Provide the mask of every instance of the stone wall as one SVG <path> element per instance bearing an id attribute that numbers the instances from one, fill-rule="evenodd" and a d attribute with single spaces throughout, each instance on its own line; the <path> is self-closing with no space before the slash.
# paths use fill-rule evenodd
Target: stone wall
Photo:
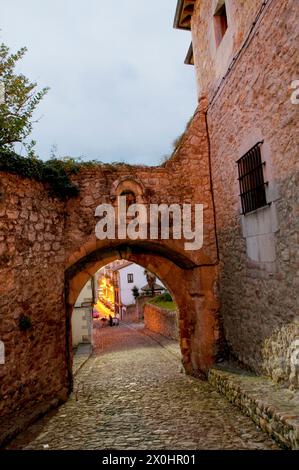
<path id="1" fill-rule="evenodd" d="M 161 167 L 148 168 L 125 165 L 99 165 L 82 168 L 78 174 L 71 176 L 81 191 L 78 196 L 65 202 L 52 198 L 41 183 L 8 173 L 0 173 L 0 341 L 4 342 L 6 350 L 6 364 L 0 366 L 0 411 L 3 416 L 22 412 L 48 400 L 64 400 L 72 389 L 72 336 L 71 331 L 73 307 L 81 290 L 89 279 L 101 267 L 113 260 L 121 258 L 133 261 L 156 273 L 173 294 L 180 311 L 180 340 L 184 365 L 187 372 L 195 375 L 206 374 L 221 350 L 222 335 L 218 315 L 219 305 L 217 285 L 218 273 L 217 265 L 218 260 L 210 177 L 205 117 L 202 109 L 198 109 L 189 128 L 173 158 Z M 95 210 L 98 205 L 105 202 L 116 203 L 118 192 L 128 187 L 135 190 L 139 202 L 150 203 L 185 203 L 190 202 L 204 204 L 204 216 L 205 228 L 203 249 L 196 251 L 185 251 L 183 240 L 98 240 L 95 235 Z M 19 331 L 19 320 L 22 315 L 28 316 L 32 324 L 27 331 Z"/>
<path id="2" fill-rule="evenodd" d="M 227 16 L 228 28 L 218 48 L 215 39 L 213 16 L 219 3 L 219 0 L 197 0 L 191 23 L 194 58 L 196 69 L 196 76 L 199 93 L 201 95 L 207 95 L 211 98 L 213 94 L 221 82 L 233 58 L 239 50 L 246 37 L 257 14 L 263 3 L 263 0 L 225 0 Z"/>
<path id="3" fill-rule="evenodd" d="M 139 320 L 138 313 L 137 309 L 135 304 L 133 304 L 126 307 L 126 309 L 125 314 L 123 311 L 121 319 L 122 321 L 130 323 L 131 322 L 135 322 Z"/>
<path id="4" fill-rule="evenodd" d="M 193 19 L 195 41 L 193 45 L 199 56 L 196 64 L 198 76 L 206 75 L 207 83 L 203 85 L 210 99 L 206 101 L 211 150 L 211 168 L 220 259 L 220 290 L 225 334 L 231 354 L 258 373 L 270 375 L 273 379 L 296 387 L 298 383 L 298 369 L 292 364 L 291 357 L 295 340 L 299 338 L 298 315 L 298 240 L 298 218 L 295 211 L 298 206 L 298 119 L 299 107 L 292 104 L 290 83 L 298 77 L 298 36 L 299 2 L 271 0 L 256 24 L 250 39 L 235 62 L 217 94 L 212 101 L 213 77 L 209 76 L 206 69 L 208 62 L 202 60 L 201 49 L 208 39 L 205 23 L 198 23 L 195 15 Z M 262 209 L 265 214 L 271 210 L 272 226 L 270 233 L 260 232 L 264 239 L 262 259 L 273 262 L 262 262 L 252 258 L 243 229 L 250 217 L 241 215 L 237 166 L 236 161 L 259 140 L 264 140 L 262 154 L 265 161 L 265 178 L 269 183 L 267 189 L 267 201 L 271 203 L 270 208 Z M 247 31 L 250 27 L 259 2 L 248 1 L 241 3 L 252 13 L 248 16 Z M 211 1 L 200 1 L 197 6 L 204 13 L 209 7 Z M 271 248 L 271 256 L 265 252 Z"/>
<path id="5" fill-rule="evenodd" d="M 144 308 L 144 320 L 145 328 L 169 338 L 177 340 L 179 339 L 178 320 L 178 313 L 175 311 L 171 311 L 149 303 L 147 303 Z"/>
<path id="6" fill-rule="evenodd" d="M 298 274 L 296 264 L 298 226 L 295 217 L 298 177 L 295 167 L 298 154 L 297 125 L 299 107 L 291 104 L 289 84 L 297 78 L 298 2 L 272 0 L 255 26 L 255 30 L 225 79 L 218 94 L 214 96 L 216 76 L 212 75 L 200 87 L 210 99 L 202 99 L 192 122 L 173 157 L 160 168 L 102 165 L 84 168 L 72 179 L 80 188 L 80 196 L 63 203 L 51 197 L 42 184 L 7 173 L 0 173 L 0 338 L 6 348 L 6 363 L 0 366 L 0 414 L 9 415 L 49 400 L 64 400 L 72 388 L 72 359 L 71 316 L 76 299 L 86 282 L 99 268 L 113 260 L 123 258 L 140 264 L 155 273 L 170 290 L 179 308 L 179 329 L 183 363 L 187 372 L 196 375 L 204 374 L 223 352 L 224 347 L 222 323 L 230 353 L 257 372 L 269 375 L 278 381 L 296 386 L 298 371 L 291 360 L 294 342 L 298 336 L 297 310 Z M 204 246 L 200 251 L 186 252 L 181 240 L 97 240 L 95 236 L 95 209 L 101 202 L 115 202 L 119 191 L 127 188 L 137 188 L 138 203 L 204 203 Z M 253 261 L 248 255 L 248 248 L 241 222 L 236 165 L 235 161 L 259 139 L 263 139 L 269 188 L 268 193 L 276 220 L 271 235 L 275 245 L 275 259 L 270 263 Z M 195 61 L 198 76 L 208 72 L 210 60 L 202 60 L 205 54 L 198 54 L 202 45 L 208 43 L 208 36 L 204 37 L 205 21 L 198 21 L 193 16 Z M 248 0 L 237 10 L 239 17 L 244 7 L 249 14 L 241 20 L 242 29 L 249 29 L 261 2 Z M 211 0 L 201 0 L 196 7 L 204 15 Z M 21 332 L 19 322 L 24 315 L 31 324 L 29 329 Z M 234 53 L 241 41 L 237 33 L 232 36 Z M 220 256 L 220 286 L 222 314 L 219 318 L 219 252 Z M 218 246 L 216 242 L 215 219 L 217 228 Z"/>
<path id="7" fill-rule="evenodd" d="M 49 197 L 42 184 L 10 174 L 0 173 L 0 339 L 5 344 L 5 364 L 0 366 L 0 415 L 17 413 L 48 400 L 65 399 L 67 395 L 66 364 L 66 319 L 64 309 L 64 264 L 65 252 L 63 246 L 65 216 L 62 203 Z M 25 326 L 24 316 L 30 329 L 24 330 L 20 329 L 20 318 Z"/>
<path id="8" fill-rule="evenodd" d="M 107 165 L 100 165 L 83 168 L 80 173 L 72 177 L 74 183 L 80 187 L 80 195 L 76 198 L 69 201 L 67 205 L 67 215 L 65 231 L 67 242 L 68 265 L 72 265 L 74 261 L 81 258 L 83 253 L 87 254 L 92 251 L 98 246 L 94 231 L 96 222 L 95 215 L 95 208 L 102 203 L 116 203 L 116 198 L 123 189 L 130 189 L 136 187 L 135 193 L 139 192 L 137 202 L 148 204 L 171 204 L 196 203 L 204 205 L 204 247 L 200 250 L 186 252 L 182 240 L 156 240 L 158 244 L 191 260 L 196 265 L 214 265 L 218 263 L 214 220 L 214 216 L 209 167 L 209 150 L 207 138 L 204 110 L 198 109 L 195 114 L 191 125 L 175 155 L 161 167 L 152 167 L 121 165 L 117 166 Z M 115 245 L 119 244 L 119 240 L 116 240 Z"/>
<path id="9" fill-rule="evenodd" d="M 142 320 L 144 317 L 144 310 L 145 304 L 153 297 L 149 296 L 139 296 L 136 301 L 136 305 L 138 313 L 138 318 Z"/>

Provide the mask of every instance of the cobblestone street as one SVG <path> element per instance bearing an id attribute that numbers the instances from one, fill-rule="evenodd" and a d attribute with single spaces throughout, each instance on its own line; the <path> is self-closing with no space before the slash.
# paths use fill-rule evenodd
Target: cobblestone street
<path id="1" fill-rule="evenodd" d="M 10 448 L 43 449 L 218 449 L 276 449 L 277 445 L 253 424 L 251 420 L 243 415 L 207 383 L 184 375 L 179 360 L 170 348 L 163 347 L 154 340 L 137 329 L 126 325 L 95 330 L 95 346 L 94 354 L 82 367 L 76 375 L 74 392 L 68 401 L 52 416 L 42 420 L 26 432 L 27 442 L 17 439 Z M 29 443 L 28 436 L 32 439 Z"/>

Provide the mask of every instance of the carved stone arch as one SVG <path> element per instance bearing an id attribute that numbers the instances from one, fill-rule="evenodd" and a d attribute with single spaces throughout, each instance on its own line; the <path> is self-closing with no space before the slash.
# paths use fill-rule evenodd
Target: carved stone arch
<path id="1" fill-rule="evenodd" d="M 146 198 L 147 192 L 142 182 L 138 178 L 130 177 L 123 177 L 113 182 L 110 193 L 110 200 L 115 201 L 117 197 L 123 194 L 129 193 L 133 193 L 135 197 L 135 202 L 140 204 L 146 202 Z"/>

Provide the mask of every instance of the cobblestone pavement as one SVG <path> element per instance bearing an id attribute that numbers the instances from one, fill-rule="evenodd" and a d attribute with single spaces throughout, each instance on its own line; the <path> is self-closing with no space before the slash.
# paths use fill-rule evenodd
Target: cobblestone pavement
<path id="1" fill-rule="evenodd" d="M 176 450 L 211 449 L 277 449 L 277 445 L 253 424 L 251 420 L 243 415 L 207 383 L 184 375 L 178 358 L 152 338 L 127 325 L 112 328 L 108 327 L 95 331 L 95 339 L 96 345 L 94 355 L 87 361 L 76 375 L 74 392 L 68 401 L 53 415 L 35 425 L 36 436 L 30 428 L 26 435 L 30 436 L 31 442 L 15 444 L 12 448 L 43 449 L 168 449 Z"/>

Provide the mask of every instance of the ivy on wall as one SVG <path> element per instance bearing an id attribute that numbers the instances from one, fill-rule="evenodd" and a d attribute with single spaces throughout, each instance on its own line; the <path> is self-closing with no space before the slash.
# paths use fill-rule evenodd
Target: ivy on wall
<path id="1" fill-rule="evenodd" d="M 0 149 L 0 171 L 4 171 L 13 173 L 36 180 L 45 184 L 51 195 L 63 200 L 79 195 L 79 188 L 71 182 L 70 175 L 78 172 L 81 165 L 72 159 L 58 160 L 60 159 L 52 159 L 45 162 L 37 158 L 33 158 L 23 157 L 7 149 Z"/>
<path id="2" fill-rule="evenodd" d="M 66 200 L 72 197 L 76 197 L 79 193 L 79 189 L 71 180 L 70 175 L 78 173 L 81 169 L 89 167 L 97 167 L 101 165 L 103 169 L 109 172 L 116 172 L 121 168 L 131 169 L 135 166 L 122 162 L 104 163 L 96 160 L 84 161 L 70 157 L 60 158 L 52 158 L 44 162 L 35 156 L 31 156 L 23 157 L 6 148 L 0 148 L 0 171 L 4 171 L 13 173 L 36 180 L 40 182 L 45 183 L 51 195 L 57 197 L 62 200 Z"/>

